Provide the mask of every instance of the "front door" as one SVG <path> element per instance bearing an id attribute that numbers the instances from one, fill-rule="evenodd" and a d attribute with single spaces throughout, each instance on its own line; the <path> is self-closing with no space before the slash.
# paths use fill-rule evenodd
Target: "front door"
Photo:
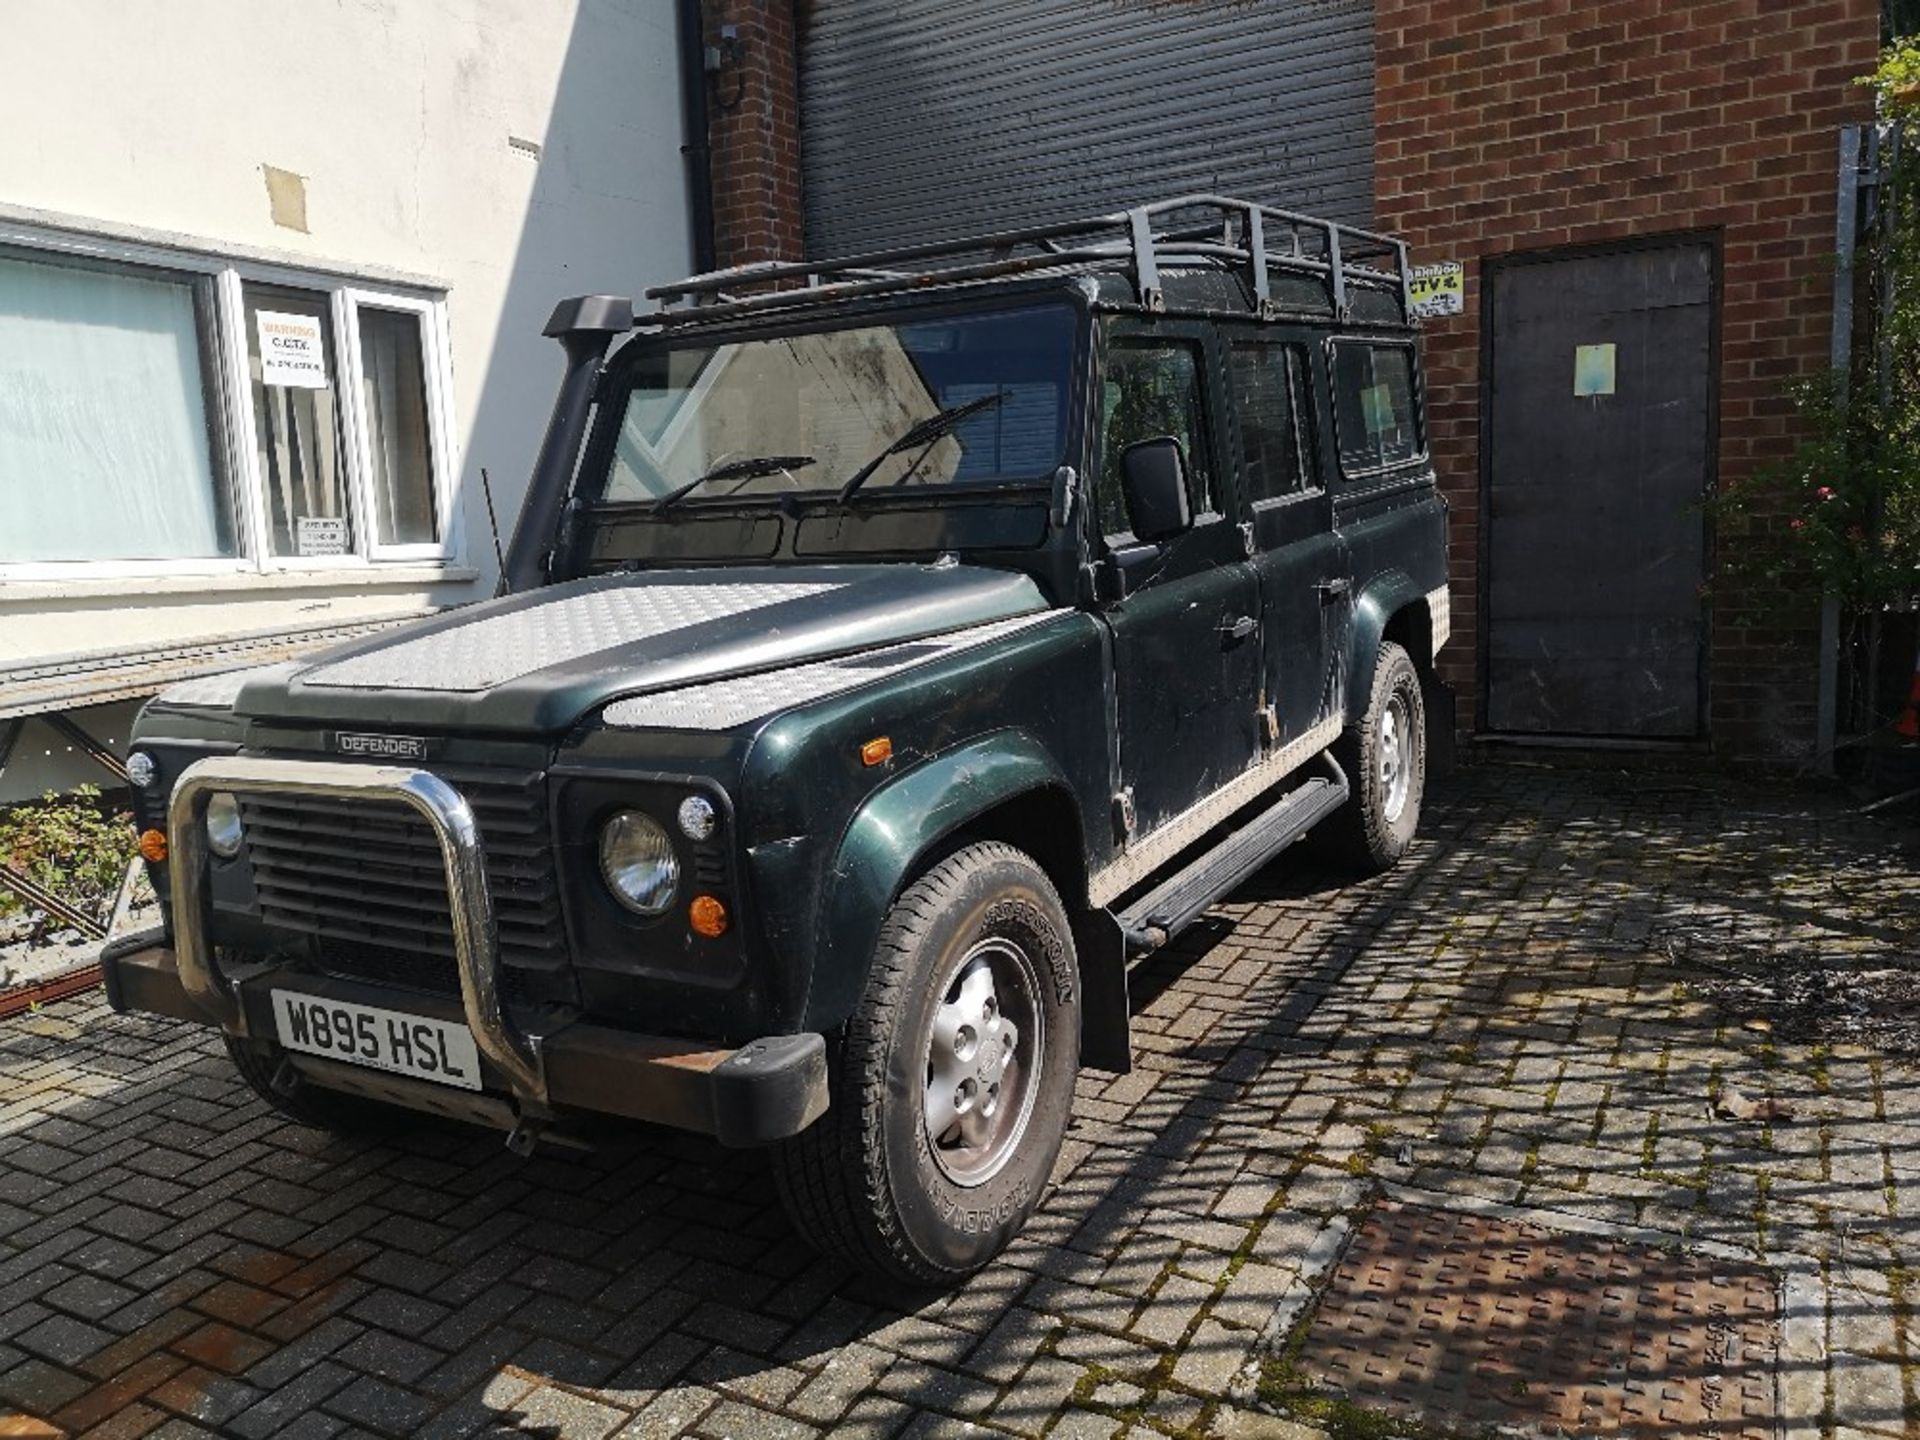
<path id="1" fill-rule="evenodd" d="M 1319 723 L 1342 712 L 1341 665 L 1350 615 L 1349 564 L 1345 546 L 1333 529 L 1331 500 L 1317 450 L 1312 420 L 1310 352 L 1304 343 L 1250 331 L 1230 337 L 1226 364 L 1237 431 L 1241 495 L 1250 509 L 1262 605 L 1264 702 L 1270 709 L 1268 742 L 1276 747 L 1305 738 Z"/>
<path id="2" fill-rule="evenodd" d="M 1121 454 L 1137 440 L 1171 435 L 1180 441 L 1187 461 L 1195 525 L 1167 543 L 1127 596 L 1106 611 L 1115 642 L 1115 709 L 1121 794 L 1129 792 L 1134 837 L 1148 834 L 1247 770 L 1257 756 L 1261 648 L 1258 586 L 1218 459 L 1223 447 L 1210 344 L 1200 329 L 1162 322 L 1150 334 L 1119 332 L 1108 347 L 1102 395 L 1101 448 L 1095 487 L 1098 517 L 1110 548 L 1131 546 L 1120 482 Z"/>
<path id="3" fill-rule="evenodd" d="M 1713 252 L 1709 244 L 1692 240 L 1602 254 L 1502 264 L 1493 271 L 1488 322 L 1491 340 L 1487 571 L 1487 722 L 1494 732 L 1684 740 L 1701 734 L 1705 533 L 1701 507 L 1711 475 Z"/>

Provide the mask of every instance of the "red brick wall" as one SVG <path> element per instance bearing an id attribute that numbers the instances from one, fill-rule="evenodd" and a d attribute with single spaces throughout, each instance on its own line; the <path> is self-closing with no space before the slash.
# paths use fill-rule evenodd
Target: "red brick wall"
<path id="1" fill-rule="evenodd" d="M 1671 232 L 1716 231 L 1723 255 L 1719 471 L 1722 486 L 1739 482 L 1791 443 L 1782 381 L 1828 360 L 1838 127 L 1867 118 L 1871 107 L 1852 79 L 1872 68 L 1880 18 L 1874 0 L 1376 0 L 1376 222 L 1412 241 L 1417 263 L 1458 259 L 1467 265 L 1466 314 L 1428 324 L 1427 346 L 1434 452 L 1452 507 L 1454 636 L 1441 667 L 1462 694 L 1462 724 L 1476 719 L 1475 633 L 1479 617 L 1479 297 L 1486 261 L 1501 255 Z M 1717 750 L 1743 756 L 1805 752 L 1812 742 L 1817 666 L 1814 622 L 1742 629 L 1723 586 L 1715 603 L 1710 655 L 1710 728 Z"/>
<path id="2" fill-rule="evenodd" d="M 722 268 L 761 260 L 802 258 L 804 245 L 793 0 L 702 0 L 707 44 L 718 45 L 721 26 L 737 27 L 741 58 L 708 78 L 707 88 L 716 261 Z"/>

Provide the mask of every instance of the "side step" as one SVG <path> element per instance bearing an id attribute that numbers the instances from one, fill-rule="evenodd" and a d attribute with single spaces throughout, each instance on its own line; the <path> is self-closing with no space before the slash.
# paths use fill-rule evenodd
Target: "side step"
<path id="1" fill-rule="evenodd" d="M 1130 955 L 1138 956 L 1158 949 L 1198 919 L 1210 907 L 1345 803 L 1350 792 L 1346 777 L 1330 754 L 1322 757 L 1333 770 L 1332 777 L 1314 777 L 1292 789 L 1214 846 L 1116 913 Z"/>

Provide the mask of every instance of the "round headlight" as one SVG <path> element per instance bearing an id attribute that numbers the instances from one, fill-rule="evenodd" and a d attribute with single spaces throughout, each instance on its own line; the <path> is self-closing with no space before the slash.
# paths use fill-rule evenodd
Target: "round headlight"
<path id="1" fill-rule="evenodd" d="M 216 792 L 208 798 L 205 821 L 208 842 L 214 853 L 224 858 L 231 858 L 239 852 L 242 840 L 242 828 L 240 810 L 236 798 L 230 792 Z"/>
<path id="2" fill-rule="evenodd" d="M 157 766 L 152 756 L 145 751 L 134 751 L 128 757 L 125 764 L 128 780 L 134 787 L 143 789 L 152 784 L 157 775 Z"/>
<path id="3" fill-rule="evenodd" d="M 631 810 L 617 813 L 603 826 L 598 847 L 603 878 L 616 899 L 629 910 L 644 916 L 661 915 L 673 902 L 679 878 L 679 864 L 666 830 L 650 816 Z"/>
<path id="4" fill-rule="evenodd" d="M 678 807 L 677 820 L 682 833 L 690 840 L 702 842 L 710 838 L 717 828 L 717 813 L 712 803 L 702 795 L 691 795 L 684 799 Z"/>

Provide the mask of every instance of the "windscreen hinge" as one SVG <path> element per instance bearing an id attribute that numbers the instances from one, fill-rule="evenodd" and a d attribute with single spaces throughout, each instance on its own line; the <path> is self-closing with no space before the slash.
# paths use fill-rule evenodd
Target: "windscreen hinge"
<path id="1" fill-rule="evenodd" d="M 1078 485 L 1078 476 L 1074 466 L 1062 465 L 1056 470 L 1053 480 L 1050 521 L 1055 529 L 1065 528 L 1071 519 Z"/>

